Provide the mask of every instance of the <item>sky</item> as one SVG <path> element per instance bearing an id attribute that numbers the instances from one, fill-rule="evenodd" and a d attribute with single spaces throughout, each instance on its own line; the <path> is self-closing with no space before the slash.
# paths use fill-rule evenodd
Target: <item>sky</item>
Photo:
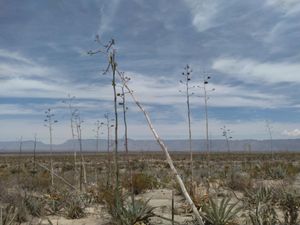
<path id="1" fill-rule="evenodd" d="M 185 66 L 189 64 L 193 71 L 190 85 L 196 87 L 191 89 L 194 94 L 191 98 L 192 138 L 205 138 L 205 118 L 203 90 L 196 86 L 203 85 L 203 76 L 211 76 L 206 89 L 215 91 L 209 93 L 208 108 L 209 138 L 222 139 L 221 127 L 225 126 L 232 131 L 232 139 L 269 139 L 269 134 L 266 125 L 268 120 L 273 138 L 300 138 L 300 100 L 299 96 L 300 80 L 300 0 L 253 0 L 249 1 L 231 0 L 76 0 L 27 0 L 23 1 L 11 0 L 0 0 L 0 141 L 14 141 L 21 138 L 31 140 L 36 133 L 38 140 L 49 143 L 49 130 L 44 126 L 45 112 L 50 107 L 58 123 L 53 125 L 53 143 L 61 143 L 71 138 L 70 115 L 68 108 L 64 102 L 69 96 L 76 96 L 72 106 L 78 109 L 83 120 L 82 131 L 82 138 L 95 138 L 96 120 L 104 121 L 104 114 L 109 113 L 113 118 L 113 94 L 110 73 L 102 75 L 108 63 L 106 55 L 100 54 L 91 56 L 86 53 L 101 47 L 94 37 L 98 34 L 102 43 L 106 43 L 113 38 L 116 44 L 118 69 L 131 78 L 129 86 L 149 113 L 156 130 L 163 139 L 184 139 L 188 137 L 186 97 L 178 91 L 184 88 L 180 83 Z M 153 139 L 142 113 L 127 95 L 128 105 L 127 117 L 128 121 L 129 137 L 135 139 Z M 120 117 L 120 137 L 123 137 L 123 123 Z M 101 137 L 105 138 L 107 130 L 103 128 Z"/>

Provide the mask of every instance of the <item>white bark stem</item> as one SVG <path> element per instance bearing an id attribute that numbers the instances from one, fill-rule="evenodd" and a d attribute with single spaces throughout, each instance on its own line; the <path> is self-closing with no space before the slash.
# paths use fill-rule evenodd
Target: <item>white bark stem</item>
<path id="1" fill-rule="evenodd" d="M 140 103 L 135 96 L 132 91 L 124 81 L 124 77 L 120 76 L 119 70 L 118 73 L 123 83 L 125 88 L 127 89 L 135 103 L 143 113 L 145 117 L 149 127 L 154 136 L 156 140 L 160 146 L 166 157 L 166 159 L 177 181 L 186 200 L 192 209 L 195 216 L 199 224 L 200 225 L 204 225 L 203 221 L 197 208 L 196 207 L 187 191 L 187 190 L 182 180 L 175 167 L 168 151 L 167 148 L 162 140 L 157 133 L 153 126 L 149 116 L 145 109 L 143 107 Z"/>

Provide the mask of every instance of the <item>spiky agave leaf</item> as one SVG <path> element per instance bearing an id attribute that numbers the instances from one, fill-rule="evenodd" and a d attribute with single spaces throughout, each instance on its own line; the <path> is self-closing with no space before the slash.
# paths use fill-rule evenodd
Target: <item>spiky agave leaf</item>
<path id="1" fill-rule="evenodd" d="M 113 221 L 115 224 L 120 225 L 133 225 L 139 222 L 145 222 L 150 218 L 154 216 L 153 210 L 156 208 L 148 205 L 150 199 L 146 200 L 148 201 L 134 200 L 134 202 L 124 202 L 124 204 L 121 204 L 113 209 L 114 210 L 115 220 L 117 221 Z"/>
<path id="2" fill-rule="evenodd" d="M 226 225 L 234 220 L 236 216 L 242 209 L 242 207 L 238 206 L 237 207 L 238 202 L 232 203 L 230 203 L 231 198 L 224 198 L 219 202 L 210 198 L 207 204 L 203 206 L 202 211 L 200 213 L 207 222 L 212 225 Z"/>

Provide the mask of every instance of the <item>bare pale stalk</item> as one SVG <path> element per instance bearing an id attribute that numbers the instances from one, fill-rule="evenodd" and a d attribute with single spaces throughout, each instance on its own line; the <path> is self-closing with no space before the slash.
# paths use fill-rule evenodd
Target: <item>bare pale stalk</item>
<path id="1" fill-rule="evenodd" d="M 197 208 L 196 207 L 187 191 L 187 190 L 182 180 L 175 167 L 167 149 L 167 148 L 164 143 L 160 137 L 157 133 L 153 126 L 149 116 L 147 112 L 137 99 L 130 88 L 128 86 L 121 77 L 122 80 L 125 88 L 127 89 L 133 100 L 138 107 L 143 113 L 147 122 L 148 125 L 157 142 L 160 146 L 165 155 L 166 159 L 175 178 L 178 183 L 183 194 L 186 200 L 192 209 L 195 216 L 199 224 L 200 225 L 204 225 L 203 221 L 201 217 Z M 118 74 L 120 75 L 119 71 Z"/>
<path id="2" fill-rule="evenodd" d="M 112 71 L 113 79 L 112 77 L 112 81 L 114 100 L 114 105 L 115 123 L 114 129 L 115 131 L 115 137 L 114 156 L 115 173 L 115 177 L 116 187 L 115 185 L 116 191 L 119 187 L 119 177 L 118 158 L 118 120 L 117 101 L 116 82 L 116 69 L 115 54 L 115 50 L 113 50 L 111 54 L 111 58 L 110 63 Z"/>

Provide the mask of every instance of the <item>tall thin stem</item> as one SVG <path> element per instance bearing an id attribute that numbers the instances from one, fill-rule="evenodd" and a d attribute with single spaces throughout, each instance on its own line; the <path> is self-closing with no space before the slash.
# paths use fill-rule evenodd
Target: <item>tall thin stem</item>
<path id="1" fill-rule="evenodd" d="M 34 176 L 36 172 L 37 172 L 36 169 L 36 152 L 37 140 L 37 136 L 35 133 L 34 141 L 33 156 L 33 168 L 34 166 L 33 171 Z"/>
<path id="2" fill-rule="evenodd" d="M 18 164 L 18 175 L 17 179 L 19 188 L 20 188 L 20 181 L 21 165 L 22 149 L 23 141 L 21 136 L 19 143 L 19 155 L 18 159 L 19 157 Z"/>
<path id="3" fill-rule="evenodd" d="M 52 128 L 53 124 L 57 123 L 58 122 L 57 120 L 53 120 L 54 114 L 52 113 L 50 107 L 49 109 L 45 111 L 46 117 L 45 121 L 44 119 L 45 125 L 47 128 L 48 126 L 49 133 L 50 151 L 50 160 L 51 178 L 51 186 L 55 185 L 54 184 L 54 179 L 53 172 L 54 174 L 53 163 L 53 142 L 52 132 L 53 132 Z"/>
<path id="4" fill-rule="evenodd" d="M 52 134 L 52 125 L 49 126 L 50 142 L 50 160 L 51 176 L 51 183 L 52 187 L 54 185 L 54 181 L 53 172 L 54 172 L 53 165 L 53 146 L 52 139 L 53 141 Z"/>
<path id="5" fill-rule="evenodd" d="M 114 100 L 114 106 L 115 124 L 114 128 L 115 132 L 115 137 L 114 156 L 115 173 L 115 177 L 116 187 L 115 185 L 116 191 L 119 187 L 119 177 L 118 158 L 118 119 L 117 100 L 116 81 L 116 65 L 117 65 L 115 61 L 115 51 L 113 48 L 113 50 L 110 57 L 110 64 L 112 71 L 112 81 Z"/>
<path id="6" fill-rule="evenodd" d="M 183 82 L 182 80 L 179 82 L 184 83 L 185 87 L 185 91 L 184 92 L 186 96 L 187 111 L 188 127 L 189 149 L 190 157 L 190 193 L 193 193 L 193 179 L 194 175 L 193 168 L 193 158 L 192 143 L 192 139 L 191 120 L 190 99 L 190 88 L 189 83 L 191 79 L 191 74 L 192 70 L 190 69 L 189 65 L 185 65 L 187 66 L 183 69 L 186 70 L 181 74 L 184 76 L 185 80 Z"/>
<path id="7" fill-rule="evenodd" d="M 266 122 L 266 127 L 269 135 L 270 141 L 270 145 L 271 157 L 273 161 L 274 159 L 273 144 L 273 140 L 271 126 L 269 121 L 267 119 Z"/>
<path id="8" fill-rule="evenodd" d="M 205 107 L 205 111 L 206 127 L 206 146 L 207 156 L 209 156 L 210 152 L 209 138 L 208 129 L 208 112 L 207 101 L 208 99 L 207 94 L 206 87 L 204 84 L 204 91 Z"/>

